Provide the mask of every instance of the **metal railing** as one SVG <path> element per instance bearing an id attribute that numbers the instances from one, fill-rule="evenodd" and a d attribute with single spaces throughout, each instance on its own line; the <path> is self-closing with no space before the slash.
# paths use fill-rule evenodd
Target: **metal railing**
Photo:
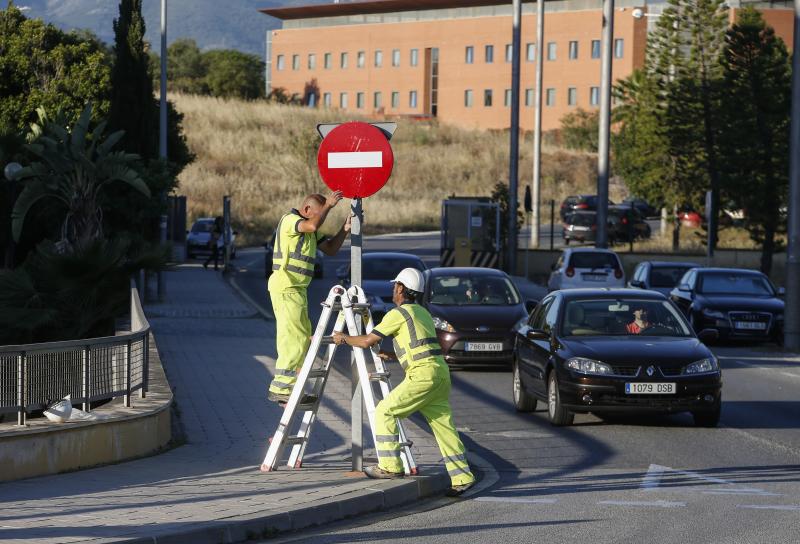
<path id="1" fill-rule="evenodd" d="M 90 411 L 92 402 L 122 397 L 126 406 L 131 406 L 131 394 L 138 390 L 144 399 L 148 386 L 150 326 L 143 311 L 137 286 L 131 280 L 130 295 L 130 310 L 131 332 L 111 337 L 24 345 L 0 346 L 0 413 L 17 412 L 19 425 L 25 425 L 27 412 L 46 408 L 48 403 L 69 395 L 73 404 L 81 403 L 83 410 Z"/>

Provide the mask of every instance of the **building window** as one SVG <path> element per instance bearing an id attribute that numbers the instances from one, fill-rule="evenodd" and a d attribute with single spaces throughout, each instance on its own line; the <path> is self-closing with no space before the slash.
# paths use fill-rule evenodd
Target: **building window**
<path id="1" fill-rule="evenodd" d="M 556 97 L 556 89 L 552 88 L 548 88 L 547 90 L 546 88 L 546 106 L 553 106 L 555 105 Z"/>
<path id="2" fill-rule="evenodd" d="M 348 53 L 346 52 L 342 52 L 340 56 L 340 68 L 345 70 L 348 66 Z"/>
<path id="3" fill-rule="evenodd" d="M 410 91 L 409 94 L 409 107 L 412 108 L 417 108 L 417 91 Z"/>
<path id="4" fill-rule="evenodd" d="M 513 61 L 513 45 L 511 44 L 506 44 L 505 49 L 505 62 L 510 63 Z"/>
<path id="5" fill-rule="evenodd" d="M 348 107 L 348 94 L 345 92 L 341 92 L 339 98 L 339 105 L 341 109 L 347 109 Z"/>
<path id="6" fill-rule="evenodd" d="M 599 105 L 599 87 L 591 87 L 590 90 L 590 105 L 595 106 Z"/>
<path id="7" fill-rule="evenodd" d="M 382 51 L 377 49 L 374 53 L 374 66 L 376 67 L 380 67 L 382 66 L 383 58 Z"/>
<path id="8" fill-rule="evenodd" d="M 331 69 L 332 65 L 332 57 L 331 53 L 325 53 L 324 56 L 324 68 L 327 69 Z"/>
<path id="9" fill-rule="evenodd" d="M 324 106 L 330 108 L 332 104 L 332 96 L 330 92 L 327 92 L 323 94 L 323 102 Z"/>
<path id="10" fill-rule="evenodd" d="M 547 59 L 548 61 L 552 61 L 556 60 L 557 46 L 556 42 L 549 42 L 547 45 Z"/>
<path id="11" fill-rule="evenodd" d="M 364 99 L 365 97 L 364 92 L 357 92 L 356 99 L 356 105 L 357 109 L 363 109 L 364 107 Z"/>
<path id="12" fill-rule="evenodd" d="M 395 67 L 400 67 L 401 53 L 399 49 L 394 49 L 392 52 L 392 66 Z"/>
<path id="13" fill-rule="evenodd" d="M 504 106 L 506 107 L 510 107 L 512 98 L 512 93 L 511 89 L 505 89 L 504 94 Z"/>
<path id="14" fill-rule="evenodd" d="M 465 90 L 464 97 L 464 106 L 470 108 L 468 107 L 472 107 L 473 103 L 473 91 L 469 89 Z"/>
<path id="15" fill-rule="evenodd" d="M 284 55 L 278 55 L 277 58 L 276 62 L 277 70 L 281 71 L 285 69 L 285 59 Z"/>
<path id="16" fill-rule="evenodd" d="M 379 91 L 375 92 L 374 91 L 373 100 L 373 106 L 375 110 L 381 109 L 382 105 L 382 93 Z"/>
<path id="17" fill-rule="evenodd" d="M 592 40 L 591 45 L 591 58 L 594 59 L 599 59 L 601 55 L 601 44 L 600 40 Z"/>
<path id="18" fill-rule="evenodd" d="M 399 108 L 400 97 L 400 93 L 394 90 L 391 94 L 391 106 L 394 110 L 395 109 Z"/>
<path id="19" fill-rule="evenodd" d="M 526 62 L 536 62 L 536 43 L 527 43 L 526 46 Z"/>
<path id="20" fill-rule="evenodd" d="M 570 41 L 569 44 L 569 59 L 572 60 L 576 60 L 578 57 L 579 46 L 578 45 L 578 41 Z"/>
<path id="21" fill-rule="evenodd" d="M 492 106 L 493 98 L 493 91 L 490 89 L 486 89 L 484 92 L 484 106 L 486 107 L 490 107 Z"/>
<path id="22" fill-rule="evenodd" d="M 526 89 L 525 90 L 525 99 L 524 103 L 526 107 L 530 107 L 534 105 L 534 89 L 530 88 Z"/>
<path id="23" fill-rule="evenodd" d="M 575 106 L 577 103 L 577 89 L 573 87 L 569 87 L 568 90 L 567 100 L 569 106 Z"/>
<path id="24" fill-rule="evenodd" d="M 472 64 L 474 61 L 474 47 L 472 46 L 467 46 L 465 50 L 465 63 L 468 64 Z"/>
<path id="25" fill-rule="evenodd" d="M 308 69 L 313 71 L 316 67 L 316 55 L 314 54 L 309 54 L 308 57 Z"/>
<path id="26" fill-rule="evenodd" d="M 624 52 L 624 39 L 615 39 L 614 44 L 614 57 L 619 59 L 623 58 Z"/>
<path id="27" fill-rule="evenodd" d="M 485 48 L 485 62 L 488 63 L 493 63 L 494 52 L 494 48 L 493 45 L 486 45 Z"/>
<path id="28" fill-rule="evenodd" d="M 357 68 L 364 68 L 365 66 L 365 51 L 359 51 L 357 54 Z"/>
<path id="29" fill-rule="evenodd" d="M 300 69 L 300 56 L 298 55 L 293 55 L 292 58 L 292 68 L 295 72 L 296 71 Z"/>
<path id="30" fill-rule="evenodd" d="M 418 49 L 411 49 L 410 52 L 410 66 L 415 67 L 418 65 L 419 53 Z"/>

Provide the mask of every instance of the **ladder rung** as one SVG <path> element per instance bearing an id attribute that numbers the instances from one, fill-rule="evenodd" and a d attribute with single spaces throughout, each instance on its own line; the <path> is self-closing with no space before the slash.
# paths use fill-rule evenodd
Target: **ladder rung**
<path id="1" fill-rule="evenodd" d="M 319 378 L 324 377 L 326 376 L 328 372 L 324 369 L 312 369 L 309 373 L 309 378 Z"/>
<path id="2" fill-rule="evenodd" d="M 354 312 L 364 313 L 370 309 L 371 305 L 367 303 L 355 303 L 351 306 Z M 340 302 L 333 303 L 332 310 L 335 311 L 342 311 L 343 307 Z"/>
<path id="3" fill-rule="evenodd" d="M 369 377 L 371 381 L 377 381 L 388 380 L 390 377 L 390 372 L 374 372 L 369 374 Z"/>
<path id="4" fill-rule="evenodd" d="M 313 403 L 309 403 L 301 404 L 297 405 L 297 411 L 311 411 L 313 410 L 316 403 L 312 402 Z"/>
<path id="5" fill-rule="evenodd" d="M 327 345 L 332 344 L 334 343 L 333 336 L 323 336 L 321 339 L 321 345 Z"/>

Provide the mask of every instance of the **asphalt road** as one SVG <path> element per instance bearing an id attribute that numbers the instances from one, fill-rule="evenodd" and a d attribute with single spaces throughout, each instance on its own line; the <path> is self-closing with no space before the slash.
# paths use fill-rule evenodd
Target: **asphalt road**
<path id="1" fill-rule="evenodd" d="M 400 542 L 407 541 L 452 543 L 475 542 L 707 542 L 712 543 L 800 542 L 800 358 L 784 356 L 773 350 L 749 346 L 716 348 L 724 373 L 722 424 L 716 429 L 695 428 L 689 415 L 603 420 L 591 415 L 578 415 L 572 427 L 554 428 L 548 423 L 543 405 L 535 414 L 517 414 L 511 403 L 511 375 L 505 368 L 453 372 L 455 419 L 470 452 L 482 466 L 482 481 L 476 493 L 462 499 L 439 499 L 399 510 L 283 537 L 280 542 Z M 235 280 L 247 293 L 267 307 L 263 275 L 263 252 L 242 251 Z M 434 263 L 438 251 L 425 236 L 393 236 L 366 240 L 367 249 L 412 251 Z M 326 261 L 326 280 L 315 282 L 309 299 L 322 298 L 335 277 L 334 270 L 347 256 Z"/>

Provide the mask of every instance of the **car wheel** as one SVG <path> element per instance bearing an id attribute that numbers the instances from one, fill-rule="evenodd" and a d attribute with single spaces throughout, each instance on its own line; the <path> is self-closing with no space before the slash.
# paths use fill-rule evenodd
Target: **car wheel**
<path id="1" fill-rule="evenodd" d="M 712 410 L 708 411 L 691 412 L 696 426 L 710 428 L 717 427 L 719 423 L 721 415 L 721 395 L 717 400 Z"/>
<path id="2" fill-rule="evenodd" d="M 513 364 L 513 376 L 512 380 L 513 386 L 513 398 L 515 409 L 519 412 L 530 412 L 535 411 L 537 404 L 537 399 L 526 392 L 521 382 L 520 372 L 518 362 L 515 360 Z"/>
<path id="3" fill-rule="evenodd" d="M 555 426 L 567 426 L 572 424 L 574 419 L 574 414 L 565 409 L 561 403 L 556 371 L 552 370 L 548 377 L 548 414 L 551 424 Z"/>

